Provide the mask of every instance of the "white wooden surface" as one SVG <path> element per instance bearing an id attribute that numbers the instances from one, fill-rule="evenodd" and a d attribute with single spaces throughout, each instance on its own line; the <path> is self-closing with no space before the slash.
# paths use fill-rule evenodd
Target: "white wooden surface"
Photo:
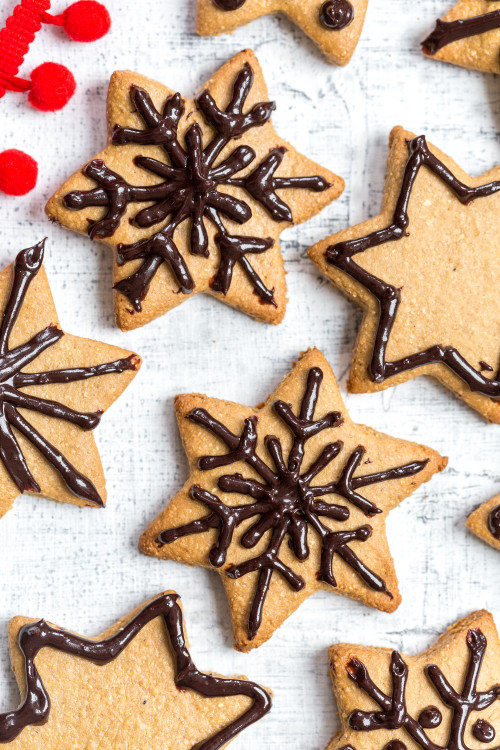
<path id="1" fill-rule="evenodd" d="M 48 28 L 39 33 L 22 71 L 27 73 L 44 60 L 63 61 L 77 75 L 78 93 L 63 111 L 47 115 L 30 108 L 22 95 L 9 95 L 0 102 L 0 149 L 15 147 L 29 151 L 41 164 L 37 189 L 24 199 L 0 196 L 1 226 L 0 263 L 3 268 L 19 250 L 48 235 L 46 262 L 60 317 L 66 330 L 128 347 L 144 355 L 144 368 L 118 404 L 106 415 L 96 434 L 107 476 L 109 500 L 105 511 L 56 505 L 43 499 L 23 497 L 0 523 L 0 712 L 17 705 L 17 689 L 9 671 L 6 631 L 10 617 L 19 614 L 46 618 L 91 636 L 151 595 L 172 587 L 182 595 L 193 653 L 200 668 L 247 675 L 273 688 L 275 696 L 273 713 L 234 742 L 234 748 L 322 750 L 338 725 L 328 677 L 327 646 L 340 639 L 418 651 L 454 620 L 478 607 L 490 607 L 500 623 L 499 554 L 465 531 L 465 517 L 474 506 L 500 490 L 500 428 L 488 425 L 434 382 L 423 378 L 380 394 L 347 396 L 344 382 L 360 314 L 322 280 L 304 254 L 308 246 L 325 235 L 379 211 L 389 129 L 398 123 L 426 135 L 473 174 L 481 172 L 499 161 L 500 91 L 498 79 L 429 61 L 421 56 L 418 43 L 448 6 L 448 0 L 371 0 L 363 36 L 351 64 L 341 70 L 327 64 L 306 37 L 283 18 L 264 18 L 230 36 L 203 40 L 194 34 L 195 0 L 106 0 L 114 22 L 111 35 L 92 45 L 71 44 L 60 31 Z M 198 391 L 250 404 L 259 403 L 287 371 L 299 351 L 313 344 L 321 348 L 336 370 L 353 418 L 395 435 L 427 443 L 450 457 L 450 467 L 390 515 L 389 534 L 404 600 L 398 612 L 388 616 L 327 592 L 309 599 L 266 645 L 246 656 L 233 651 L 225 598 L 218 577 L 205 571 L 142 557 L 135 548 L 139 534 L 186 479 L 186 466 L 173 415 L 172 397 L 179 392 Z M 197 297 L 147 327 L 125 335 L 113 326 L 110 251 L 46 222 L 42 206 L 61 181 L 102 147 L 105 136 L 104 109 L 108 77 L 114 69 L 132 68 L 190 94 L 233 53 L 248 45 L 257 52 L 278 108 L 274 120 L 280 132 L 307 154 L 344 176 L 348 187 L 342 197 L 309 224 L 286 231 L 282 245 L 287 264 L 290 303 L 284 323 L 277 328 L 261 325 L 206 297 Z M 16 1 L 0 1 L 2 23 Z M 65 0 L 54 0 L 54 12 L 65 8 Z"/>

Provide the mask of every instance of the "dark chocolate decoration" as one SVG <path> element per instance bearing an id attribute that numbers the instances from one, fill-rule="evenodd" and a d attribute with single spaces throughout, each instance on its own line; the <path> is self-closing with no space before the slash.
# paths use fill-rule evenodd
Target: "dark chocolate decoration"
<path id="1" fill-rule="evenodd" d="M 493 508 L 488 517 L 488 527 L 491 533 L 496 539 L 500 541 L 500 505 Z"/>
<path id="2" fill-rule="evenodd" d="M 322 24 L 327 30 L 341 30 L 347 27 L 352 21 L 354 17 L 354 8 L 349 0 L 327 0 L 322 6 L 320 10 L 319 17 Z"/>
<path id="3" fill-rule="evenodd" d="M 392 740 L 386 745 L 385 750 L 407 750 L 407 747 L 405 743 L 401 741 L 396 739 L 397 740 Z"/>
<path id="4" fill-rule="evenodd" d="M 42 267 L 45 239 L 38 244 L 19 253 L 14 264 L 11 289 L 0 326 L 0 458 L 12 480 L 20 492 L 41 492 L 40 487 L 30 470 L 13 431 L 13 427 L 35 446 L 44 457 L 62 477 L 70 491 L 76 496 L 102 507 L 104 503 L 93 483 L 76 469 L 61 452 L 40 434 L 17 409 L 22 408 L 72 423 L 84 430 L 93 430 L 100 421 L 101 413 L 83 413 L 75 411 L 61 403 L 24 393 L 21 389 L 31 386 L 74 382 L 97 376 L 137 369 L 137 361 L 135 356 L 96 366 L 72 368 L 34 373 L 21 371 L 43 352 L 58 342 L 65 333 L 52 324 L 46 327 L 25 343 L 14 348 L 9 348 L 9 340 L 21 310 L 30 285 Z"/>
<path id="5" fill-rule="evenodd" d="M 387 695 L 373 681 L 365 665 L 355 657 L 345 666 L 350 679 L 377 704 L 381 710 L 369 711 L 354 710 L 349 717 L 349 726 L 356 731 L 375 731 L 381 729 L 393 731 L 403 729 L 424 750 L 469 750 L 464 738 L 465 731 L 472 712 L 484 710 L 500 697 L 500 684 L 483 693 L 477 690 L 477 684 L 487 644 L 487 639 L 478 627 L 467 632 L 466 641 L 470 654 L 468 666 L 461 693 L 455 690 L 440 669 L 435 665 L 428 665 L 425 669 L 427 676 L 444 704 L 452 711 L 448 740 L 444 746 L 436 744 L 428 737 L 423 724 L 412 717 L 407 709 L 405 692 L 408 678 L 408 668 L 402 656 L 396 651 L 392 653 L 390 667 L 392 682 L 392 695 Z"/>
<path id="6" fill-rule="evenodd" d="M 143 258 L 144 262 L 136 272 L 114 286 L 129 299 L 136 311 L 140 311 L 151 282 L 162 262 L 169 264 L 183 294 L 192 293 L 195 284 L 186 261 L 174 242 L 174 233 L 186 220 L 191 220 L 190 254 L 209 258 L 207 222 L 217 229 L 215 240 L 220 256 L 219 267 L 210 285 L 214 291 L 226 295 L 230 288 L 234 266 L 239 264 L 262 302 L 276 306 L 272 289 L 268 289 L 253 268 L 246 256 L 264 253 L 274 245 L 273 239 L 231 234 L 226 228 L 222 216 L 243 226 L 252 216 L 251 206 L 243 199 L 245 192 L 264 208 L 275 222 L 293 222 L 291 208 L 276 194 L 279 189 L 301 188 L 321 192 L 331 186 L 321 177 L 276 177 L 275 173 L 285 156 L 286 148 L 273 148 L 248 175 L 238 178 L 237 174 L 256 161 L 256 152 L 243 142 L 220 162 L 216 163 L 223 150 L 250 130 L 267 124 L 275 107 L 273 102 L 258 102 L 246 114 L 243 110 L 253 84 L 253 69 L 247 62 L 235 78 L 231 99 L 225 111 L 220 109 L 207 89 L 196 97 L 196 104 L 205 121 L 215 133 L 205 146 L 200 124 L 193 122 L 185 133 L 185 148 L 178 141 L 178 127 L 184 112 L 184 102 L 179 92 L 168 98 L 161 114 L 155 107 L 148 92 L 136 86 L 131 87 L 131 101 L 146 125 L 144 131 L 115 125 L 111 143 L 162 146 L 167 159 L 162 161 L 148 156 L 136 156 L 134 164 L 163 179 L 159 183 L 142 187 L 132 185 L 96 158 L 83 169 L 83 173 L 97 182 L 99 186 L 89 191 L 72 191 L 63 198 L 69 209 L 81 210 L 90 206 L 104 206 L 108 209 L 101 220 L 92 223 L 88 231 L 91 239 L 110 237 L 115 233 L 130 203 L 148 203 L 130 219 L 139 228 L 150 228 L 168 222 L 144 240 L 128 245 L 117 245 L 117 257 L 120 264 Z M 238 187 L 244 192 L 240 199 L 219 188 L 225 186 Z"/>
<path id="7" fill-rule="evenodd" d="M 219 750 L 244 729 L 264 716 L 271 709 L 271 697 L 265 690 L 253 682 L 235 679 L 226 679 L 199 672 L 192 660 L 185 640 L 182 613 L 176 594 L 164 594 L 147 604 L 137 615 L 114 635 L 102 641 L 93 641 L 53 627 L 43 620 L 25 626 L 19 631 L 18 646 L 25 660 L 26 698 L 17 710 L 0 715 L 0 743 L 8 743 L 15 739 L 27 725 L 42 725 L 48 721 L 51 707 L 50 699 L 35 665 L 36 656 L 43 648 L 48 647 L 103 665 L 117 658 L 148 623 L 158 617 L 163 618 L 176 663 L 175 685 L 180 689 L 192 690 L 206 697 L 248 696 L 254 704 L 240 717 L 208 739 L 197 745 L 193 750 Z"/>
<path id="8" fill-rule="evenodd" d="M 494 727 L 488 722 L 479 718 L 474 724 L 472 728 L 472 733 L 476 740 L 483 743 L 488 743 L 493 741 L 495 737 L 496 733 Z"/>
<path id="9" fill-rule="evenodd" d="M 488 13 L 473 17 L 451 21 L 445 21 L 438 18 L 434 29 L 428 37 L 421 43 L 424 53 L 431 56 L 435 54 L 440 49 L 455 41 L 477 35 L 500 27 L 500 10 L 496 10 Z"/>
<path id="10" fill-rule="evenodd" d="M 424 729 L 428 729 L 435 728 L 441 724 L 442 720 L 442 712 L 435 706 L 431 705 L 422 710 L 418 718 L 418 722 Z"/>
<path id="11" fill-rule="evenodd" d="M 257 454 L 257 416 L 247 418 L 240 436 L 236 435 L 204 409 L 195 409 L 186 417 L 219 438 L 229 449 L 228 453 L 200 458 L 197 465 L 203 471 L 244 462 L 264 481 L 244 477 L 240 472 L 218 478 L 218 487 L 223 492 L 240 494 L 254 499 L 253 503 L 236 506 L 225 505 L 220 498 L 197 485 L 191 487 L 190 496 L 209 507 L 209 515 L 180 527 L 165 530 L 158 537 L 158 546 L 172 543 L 181 537 L 217 529 L 219 538 L 209 554 L 210 564 L 215 567 L 223 566 L 235 531 L 247 519 L 256 519 L 239 540 L 246 550 L 255 547 L 266 532 L 271 531 L 265 552 L 240 564 L 231 564 L 225 572 L 230 578 L 238 578 L 255 571 L 260 572 L 249 616 L 248 628 L 249 638 L 254 639 L 261 625 L 263 609 L 273 574 L 277 571 L 296 592 L 304 588 L 304 580 L 280 559 L 280 548 L 288 534 L 290 547 L 299 562 L 309 558 L 308 533 L 312 527 L 321 539 L 321 558 L 318 579 L 334 587 L 338 585 L 331 569 L 335 553 L 355 571 L 369 587 L 392 598 L 383 580 L 365 564 L 349 546 L 350 541 L 367 541 L 373 531 L 370 525 L 344 531 L 333 531 L 319 519 L 323 517 L 345 522 L 351 516 L 347 506 L 328 503 L 320 498 L 332 494 L 339 495 L 370 517 L 382 512 L 377 506 L 356 491 L 362 487 L 418 474 L 429 461 L 418 461 L 374 474 L 354 476 L 365 454 L 364 446 L 358 446 L 349 456 L 338 480 L 322 486 L 314 486 L 311 481 L 343 451 L 343 441 L 328 443 L 306 471 L 302 467 L 307 440 L 324 430 L 338 427 L 344 420 L 339 412 L 329 413 L 317 420 L 313 419 L 324 374 L 320 368 L 314 367 L 308 371 L 306 387 L 298 416 L 284 401 L 275 401 L 272 408 L 293 435 L 293 442 L 285 462 L 281 440 L 272 434 L 265 437 L 265 446 L 274 463 L 274 469 Z"/>
<path id="12" fill-rule="evenodd" d="M 375 338 L 370 368 L 370 374 L 373 382 L 380 383 L 400 373 L 430 364 L 444 363 L 473 391 L 493 399 L 500 398 L 500 374 L 491 380 L 477 371 L 454 347 L 437 345 L 394 362 L 387 362 L 385 357 L 390 335 L 395 322 L 401 298 L 401 291 L 373 275 L 355 263 L 354 256 L 370 248 L 407 237 L 410 222 L 408 207 L 412 189 L 420 168 L 425 165 L 451 189 L 459 201 L 465 205 L 476 199 L 494 194 L 500 190 L 500 180 L 476 187 L 470 187 L 459 181 L 447 167 L 430 152 L 424 135 L 414 138 L 408 145 L 410 155 L 404 171 L 401 188 L 394 212 L 392 223 L 387 227 L 360 238 L 338 243 L 326 250 L 327 262 L 343 271 L 361 284 L 378 299 L 380 312 L 378 327 Z"/>
<path id="13" fill-rule="evenodd" d="M 222 10 L 227 11 L 232 11 L 236 10 L 240 8 L 245 4 L 246 0 L 212 0 L 215 6 Z"/>

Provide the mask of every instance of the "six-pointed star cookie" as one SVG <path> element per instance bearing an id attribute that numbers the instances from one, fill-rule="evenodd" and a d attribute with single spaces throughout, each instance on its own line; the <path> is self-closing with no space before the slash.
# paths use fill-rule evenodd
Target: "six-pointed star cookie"
<path id="1" fill-rule="evenodd" d="M 182 441 L 191 467 L 187 483 L 141 537 L 140 549 L 148 555 L 216 568 L 222 577 L 229 600 L 236 648 L 246 651 L 262 644 L 307 597 L 322 588 L 337 591 L 384 611 L 394 611 L 400 603 L 398 585 L 385 533 L 385 519 L 389 511 L 446 465 L 446 460 L 427 447 L 387 436 L 351 422 L 341 398 L 333 372 L 318 349 L 306 352 L 262 407 L 251 408 L 199 395 L 177 396 L 175 406 Z"/>
<path id="2" fill-rule="evenodd" d="M 70 228 L 104 242 L 114 248 L 115 308 L 118 325 L 124 330 L 141 326 L 183 302 L 192 293 L 208 292 L 257 319 L 276 324 L 283 319 L 286 303 L 285 270 L 277 239 L 285 227 L 308 219 L 341 194 L 344 181 L 306 158 L 277 136 L 269 118 L 276 105 L 268 100 L 263 74 L 252 51 L 239 53 L 216 73 L 196 98 L 186 101 L 159 83 L 127 71 L 113 74 L 108 95 L 109 142 L 106 148 L 61 187 L 46 206 L 49 217 Z"/>
<path id="3" fill-rule="evenodd" d="M 469 514 L 467 521 L 467 527 L 479 537 L 500 551 L 500 495 L 496 495 L 488 501 L 482 504 Z"/>
<path id="4" fill-rule="evenodd" d="M 357 45 L 362 29 L 369 0 L 198 0 L 197 31 L 200 35 L 215 35 L 233 31 L 237 28 L 261 16 L 273 13 L 282 13 L 303 30 L 318 46 L 330 62 L 343 66 L 348 63 Z"/>
<path id="5" fill-rule="evenodd" d="M 355 346 L 348 386 L 352 392 L 378 391 L 423 374 L 431 374 L 491 422 L 500 422 L 500 299 L 495 281 L 498 277 L 498 237 L 500 229 L 500 180 L 500 166 L 476 178 L 470 177 L 449 158 L 427 143 L 423 135 L 418 137 L 398 127 L 391 132 L 382 211 L 377 217 L 329 237 L 308 250 L 311 259 L 329 279 L 364 310 L 364 317 Z"/>
<path id="6" fill-rule="evenodd" d="M 484 610 L 473 613 L 454 624 L 427 650 L 416 656 L 403 655 L 390 649 L 338 643 L 330 649 L 331 676 L 342 726 L 326 750 L 371 750 L 375 749 L 402 750 L 409 748 L 425 750 L 468 750 L 492 742 L 500 730 L 500 707 L 496 700 L 500 697 L 500 643 L 492 616 Z"/>
<path id="7" fill-rule="evenodd" d="M 120 395 L 136 374 L 141 362 L 139 356 L 117 347 L 67 334 L 60 329 L 46 274 L 43 267 L 44 241 L 19 253 L 15 262 L 0 273 L 0 309 L 2 316 L 0 327 L 0 517 L 8 511 L 19 493 L 26 492 L 40 494 L 57 501 L 99 507 L 105 504 L 106 495 L 103 471 L 96 445 L 91 431 L 98 425 L 102 414 Z"/>
<path id="8" fill-rule="evenodd" d="M 422 43 L 423 52 L 429 57 L 472 69 L 493 73 L 500 74 L 500 0 L 461 0 L 441 19 L 437 21 L 434 29 Z"/>
<path id="9" fill-rule="evenodd" d="M 175 592 L 167 592 L 151 600 L 120 621 L 96 639 L 86 639 L 46 623 L 16 616 L 11 622 L 9 632 L 12 664 L 23 700 L 19 709 L 0 715 L 0 742 L 13 750 L 72 750 L 76 748 L 96 748 L 110 750 L 160 747 L 178 750 L 219 750 L 244 729 L 264 716 L 271 708 L 271 698 L 266 690 L 244 679 L 228 678 L 199 672 L 191 658 L 184 630 L 181 606 Z"/>

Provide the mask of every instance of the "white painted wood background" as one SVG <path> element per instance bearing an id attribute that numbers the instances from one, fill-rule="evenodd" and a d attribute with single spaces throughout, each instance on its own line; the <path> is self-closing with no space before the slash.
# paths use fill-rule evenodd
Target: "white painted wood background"
<path id="1" fill-rule="evenodd" d="M 0 524 L 0 712 L 17 705 L 17 688 L 9 670 L 6 631 L 10 617 L 19 614 L 45 618 L 92 636 L 153 594 L 172 587 L 182 595 L 193 654 L 200 668 L 247 675 L 275 690 L 274 711 L 235 742 L 233 748 L 322 750 L 338 725 L 327 669 L 327 647 L 339 639 L 419 651 L 452 622 L 475 608 L 490 607 L 500 624 L 499 553 L 469 534 L 464 525 L 468 511 L 500 490 L 500 433 L 431 380 L 422 378 L 381 394 L 348 396 L 344 384 L 360 314 L 323 280 L 305 256 L 307 247 L 325 235 L 379 212 L 388 133 L 396 123 L 424 134 L 474 175 L 499 162 L 500 79 L 423 59 L 418 44 L 449 5 L 448 0 L 371 0 L 363 35 L 352 62 L 343 70 L 329 65 L 304 35 L 283 18 L 264 18 L 230 36 L 204 40 L 195 36 L 195 0 L 106 0 L 113 19 L 112 34 L 95 44 L 78 46 L 52 27 L 40 31 L 21 72 L 28 72 L 46 59 L 66 63 L 75 73 L 79 90 L 64 111 L 46 115 L 29 107 L 23 95 L 8 94 L 0 103 L 0 149 L 14 147 L 26 150 L 40 162 L 38 188 L 25 198 L 0 197 L 1 232 L 0 266 L 8 264 L 19 250 L 48 235 L 46 264 L 63 328 L 138 351 L 146 360 L 139 376 L 95 432 L 108 481 L 108 507 L 101 511 L 58 505 L 39 498 L 21 497 Z M 264 646 L 247 656 L 233 651 L 225 598 L 219 578 L 209 572 L 144 557 L 135 550 L 139 534 L 186 479 L 186 465 L 174 421 L 172 397 L 179 392 L 196 391 L 249 404 L 259 403 L 288 370 L 296 354 L 312 344 L 321 348 L 339 376 L 353 418 L 400 437 L 426 443 L 451 458 L 449 468 L 391 513 L 388 533 L 404 600 L 396 614 L 387 615 L 326 592 L 309 599 Z M 257 51 L 277 108 L 274 120 L 279 132 L 305 153 L 345 177 L 347 188 L 342 198 L 309 223 L 285 232 L 282 245 L 287 267 L 290 303 L 284 323 L 277 328 L 264 326 L 202 295 L 144 328 L 125 335 L 113 325 L 110 254 L 107 249 L 46 222 L 43 204 L 62 180 L 99 150 L 105 141 L 105 102 L 108 77 L 114 69 L 132 68 L 191 95 L 232 54 L 247 46 Z M 1 24 L 16 0 L 0 0 Z M 53 0 L 53 12 L 63 11 L 65 0 Z"/>

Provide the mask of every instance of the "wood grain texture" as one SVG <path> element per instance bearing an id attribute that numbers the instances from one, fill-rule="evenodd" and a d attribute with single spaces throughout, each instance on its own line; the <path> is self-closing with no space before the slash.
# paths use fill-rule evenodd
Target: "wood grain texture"
<path id="1" fill-rule="evenodd" d="M 75 97 L 63 111 L 49 115 L 31 109 L 23 95 L 8 94 L 0 103 L 0 148 L 23 148 L 40 161 L 40 179 L 36 190 L 24 198 L 0 198 L 2 218 L 1 268 L 20 250 L 47 235 L 46 264 L 61 323 L 67 330 L 136 351 L 145 358 L 141 372 L 95 432 L 107 478 L 108 505 L 105 511 L 58 506 L 43 499 L 23 497 L 0 524 L 0 706 L 3 711 L 18 701 L 13 677 L 9 675 L 7 624 L 12 615 L 42 616 L 84 633 L 100 632 L 137 604 L 164 589 L 173 587 L 182 595 L 194 657 L 200 669 L 211 667 L 225 674 L 243 673 L 275 690 L 274 709 L 263 722 L 249 729 L 232 747 L 259 750 L 269 743 L 277 750 L 322 750 L 338 726 L 328 674 L 327 647 L 338 640 L 395 647 L 412 654 L 426 647 L 446 626 L 474 609 L 490 608 L 500 626 L 500 592 L 495 580 L 500 554 L 473 536 L 464 526 L 468 511 L 500 490 L 500 429 L 487 424 L 437 384 L 424 377 L 379 394 L 346 395 L 345 380 L 360 313 L 324 281 L 304 254 L 309 244 L 379 212 L 389 131 L 396 123 L 426 135 L 471 174 L 478 174 L 500 162 L 500 91 L 498 78 L 423 59 L 418 44 L 450 6 L 449 0 L 372 0 L 360 43 L 350 64 L 341 70 L 329 65 L 306 37 L 282 17 L 263 18 L 227 37 L 195 37 L 195 0 L 107 0 L 114 21 L 111 35 L 92 45 L 70 43 L 62 31 L 48 28 L 41 31 L 20 72 L 27 73 L 46 59 L 64 63 L 73 70 L 79 84 Z M 231 628 L 221 583 L 210 572 L 143 557 L 136 550 L 138 536 L 185 480 L 188 471 L 176 429 L 172 398 L 180 392 L 199 392 L 247 404 L 258 403 L 275 387 L 300 351 L 315 344 L 323 351 L 337 374 L 352 418 L 382 431 L 428 445 L 451 458 L 449 468 L 392 512 L 388 532 L 404 603 L 390 616 L 323 592 L 308 600 L 267 644 L 248 656 L 231 650 Z M 253 321 L 202 295 L 144 328 L 125 335 L 113 326 L 111 260 L 107 249 L 46 222 L 43 204 L 63 179 L 99 149 L 105 141 L 105 98 L 109 76 L 114 69 L 133 68 L 189 95 L 232 54 L 249 45 L 258 53 L 271 95 L 279 103 L 274 119 L 278 131 L 302 152 L 346 179 L 346 191 L 339 200 L 307 224 L 286 231 L 282 238 L 290 300 L 284 323 L 274 328 Z M 2 19 L 13 9 L 16 0 L 1 0 Z M 54 13 L 64 9 L 65 0 L 53 0 Z"/>

